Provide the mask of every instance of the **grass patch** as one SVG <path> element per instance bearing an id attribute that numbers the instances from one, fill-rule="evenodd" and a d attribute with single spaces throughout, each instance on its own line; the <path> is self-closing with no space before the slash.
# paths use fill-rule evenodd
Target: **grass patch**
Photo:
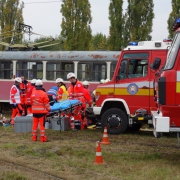
<path id="1" fill-rule="evenodd" d="M 130 180 L 135 179 L 142 180 L 147 179 L 164 180 L 170 180 L 168 179 L 176 180 L 180 179 L 179 167 L 180 161 L 180 148 L 177 147 L 177 142 L 176 135 L 170 135 L 157 139 L 150 133 L 143 132 L 122 134 L 123 135 L 109 135 L 110 145 L 101 145 L 102 156 L 105 164 L 99 165 L 95 165 L 94 163 L 96 155 L 96 141 L 101 141 L 103 133 L 101 130 L 85 130 L 76 132 L 68 131 L 62 132 L 50 130 L 45 131 L 50 142 L 44 143 L 31 141 L 31 133 L 14 133 L 12 128 L 8 127 L 0 127 L 0 161 L 2 161 L 0 167 L 3 173 L 0 174 L 1 179 L 11 179 L 13 175 L 17 179 L 33 179 L 34 176 L 37 179 L 49 179 L 53 177 L 56 177 L 64 179 L 73 180 L 85 179 L 90 180 L 96 179 L 97 180 L 105 179 L 120 180 Z M 12 168 L 10 164 L 6 169 L 11 168 L 11 172 L 5 171 L 3 163 L 7 161 L 12 163 Z M 37 170 L 31 172 L 27 170 L 28 168 Z M 42 172 L 45 173 L 44 178 Z M 48 174 L 53 175 L 48 177 Z M 19 167 L 20 164 L 23 167 Z"/>

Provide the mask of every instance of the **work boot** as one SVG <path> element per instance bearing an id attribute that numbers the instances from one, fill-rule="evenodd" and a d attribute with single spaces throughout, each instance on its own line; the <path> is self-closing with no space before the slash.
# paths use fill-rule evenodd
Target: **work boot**
<path id="1" fill-rule="evenodd" d="M 48 141 L 46 136 L 41 136 L 40 138 L 40 142 L 47 142 Z"/>
<path id="2" fill-rule="evenodd" d="M 37 141 L 37 136 L 32 136 L 32 141 Z"/>

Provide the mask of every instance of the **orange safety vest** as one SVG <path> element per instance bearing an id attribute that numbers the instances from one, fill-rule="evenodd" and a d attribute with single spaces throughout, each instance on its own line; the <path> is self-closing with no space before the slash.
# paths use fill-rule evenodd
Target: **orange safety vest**
<path id="1" fill-rule="evenodd" d="M 30 84 L 27 90 L 26 95 L 25 104 L 29 104 L 27 105 L 31 104 L 31 99 L 30 99 L 33 91 L 35 88 L 35 86 L 31 85 Z"/>
<path id="2" fill-rule="evenodd" d="M 68 89 L 69 98 L 72 99 L 77 99 L 82 102 L 82 107 L 84 107 L 85 109 L 86 105 L 86 101 L 84 97 L 84 88 L 82 84 L 79 80 L 76 80 L 76 82 L 74 86 L 73 87 L 72 83 Z"/>
<path id="3" fill-rule="evenodd" d="M 32 112 L 34 114 L 45 114 L 49 112 L 50 110 L 49 99 L 46 93 L 46 92 L 43 91 L 42 88 L 37 88 L 35 89 L 34 89 L 31 96 Z"/>
<path id="4" fill-rule="evenodd" d="M 25 82 L 20 83 L 20 87 L 21 93 L 20 91 L 21 98 L 25 98 L 24 99 L 26 98 L 26 94 L 27 90 L 30 86 L 29 82 L 25 80 L 23 81 Z"/>

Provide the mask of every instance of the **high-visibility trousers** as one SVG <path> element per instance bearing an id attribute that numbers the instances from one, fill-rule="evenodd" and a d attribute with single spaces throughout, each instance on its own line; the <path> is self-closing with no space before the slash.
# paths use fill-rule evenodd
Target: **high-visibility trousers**
<path id="1" fill-rule="evenodd" d="M 20 104 L 15 104 L 17 105 L 11 104 L 12 110 L 11 121 L 11 125 L 14 125 L 14 121 L 16 116 L 22 116 L 22 108 Z"/>
<path id="2" fill-rule="evenodd" d="M 76 129 L 80 129 L 78 130 L 82 129 L 81 130 L 86 128 L 87 126 L 87 119 L 85 117 L 85 112 L 84 108 L 80 107 L 79 107 L 75 109 L 73 114 L 75 115 L 73 115 L 74 119 L 74 123 L 73 121 L 74 124 L 72 124 L 71 128 L 74 129 L 72 128 Z"/>
<path id="3" fill-rule="evenodd" d="M 38 123 L 40 126 L 40 140 L 41 142 L 45 142 L 47 139 L 45 135 L 45 116 L 44 116 L 37 118 L 38 117 L 33 117 L 33 121 L 32 132 L 32 140 L 35 141 L 37 140 L 37 135 Z"/>

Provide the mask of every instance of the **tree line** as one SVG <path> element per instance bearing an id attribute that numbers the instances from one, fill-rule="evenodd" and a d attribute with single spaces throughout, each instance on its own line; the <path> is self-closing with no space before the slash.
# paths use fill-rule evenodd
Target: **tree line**
<path id="1" fill-rule="evenodd" d="M 91 14 L 91 6 L 89 0 L 63 0 L 60 9 L 60 13 L 62 13 L 61 30 L 60 35 L 54 38 L 59 43 L 54 46 L 44 47 L 42 50 L 87 50 L 104 50 L 119 51 L 127 46 L 128 42 L 133 41 L 144 41 L 152 39 L 151 35 L 153 23 L 153 19 L 156 17 L 153 11 L 154 5 L 153 0 L 127 0 L 128 5 L 126 10 L 123 12 L 123 0 L 110 0 L 109 7 L 109 18 L 110 24 L 109 31 L 109 35 L 107 36 L 101 33 L 93 34 L 92 35 L 91 24 L 93 20 Z M 0 0 L 0 41 L 12 44 L 15 43 L 24 43 L 23 38 L 23 34 L 19 28 L 19 23 L 24 23 L 23 14 L 24 2 L 20 2 L 20 0 Z M 167 21 L 168 26 L 169 38 L 173 38 L 173 33 L 171 29 L 174 20 L 178 17 L 180 9 L 180 3 L 176 0 L 171 0 L 172 10 Z M 45 36 L 40 38 L 36 39 L 35 38 L 34 43 L 45 41 L 46 40 Z M 1 50 L 5 50 L 5 46 L 0 45 Z"/>

